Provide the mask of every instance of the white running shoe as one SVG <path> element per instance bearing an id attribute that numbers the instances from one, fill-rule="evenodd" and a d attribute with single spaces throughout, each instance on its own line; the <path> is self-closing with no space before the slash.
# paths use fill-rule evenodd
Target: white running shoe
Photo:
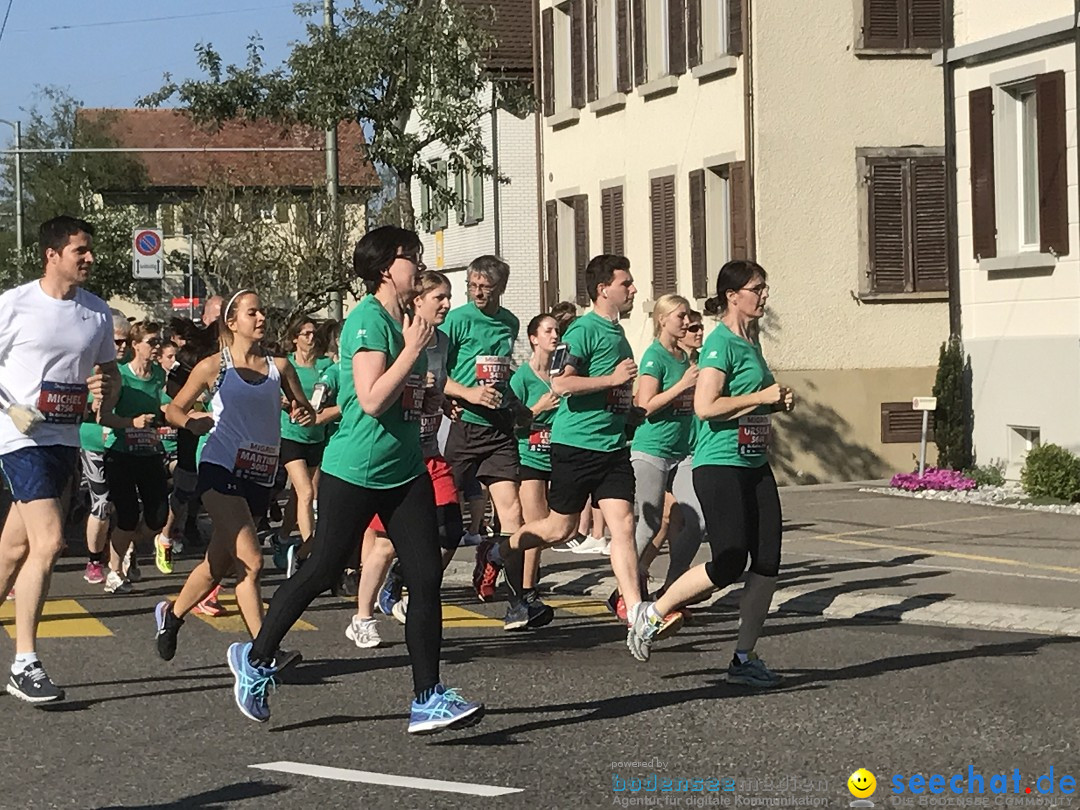
<path id="1" fill-rule="evenodd" d="M 607 543 L 604 539 L 594 537 L 589 535 L 575 548 L 571 551 L 576 554 L 603 554 Z"/>
<path id="2" fill-rule="evenodd" d="M 556 552 L 574 552 L 584 541 L 584 537 L 579 534 L 562 544 L 553 547 L 549 550 Z"/>
<path id="3" fill-rule="evenodd" d="M 104 591 L 110 594 L 129 594 L 132 590 L 131 582 L 115 571 L 110 570 L 107 575 L 105 580 Z"/>
<path id="4" fill-rule="evenodd" d="M 381 638 L 377 626 L 377 622 L 374 617 L 366 619 L 354 615 L 345 632 L 346 637 L 355 643 L 358 648 L 365 649 L 378 647 L 381 643 Z"/>
<path id="5" fill-rule="evenodd" d="M 406 623 L 408 604 L 408 596 L 406 595 L 392 606 L 392 616 L 404 626 Z"/>

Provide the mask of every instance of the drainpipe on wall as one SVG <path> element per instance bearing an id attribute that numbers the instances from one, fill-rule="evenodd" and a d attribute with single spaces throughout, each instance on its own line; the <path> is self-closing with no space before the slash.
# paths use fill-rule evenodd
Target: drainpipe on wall
<path id="1" fill-rule="evenodd" d="M 744 129 L 746 176 L 747 226 L 747 251 L 750 259 L 756 259 L 756 217 L 754 125 L 753 66 L 753 39 L 751 25 L 752 14 L 751 0 L 743 0 L 741 12 L 744 42 L 743 54 L 744 102 Z"/>
<path id="2" fill-rule="evenodd" d="M 1080 70 L 1080 0 L 1074 0 L 1074 40 L 1075 44 L 1074 67 L 1074 87 L 1077 105 L 1080 105 L 1080 79 L 1076 71 Z M 1074 110 L 1074 126 L 1080 124 L 1080 106 L 1077 106 Z M 1080 178 L 1080 146 L 1077 149 L 1077 164 L 1078 178 Z M 1076 131 L 1080 131 L 1080 126 L 1078 126 Z M 1075 246 L 1072 250 L 1076 250 Z"/>
<path id="3" fill-rule="evenodd" d="M 539 291 L 541 311 L 548 311 L 553 303 L 545 270 L 547 252 L 545 244 L 545 214 L 542 130 L 542 111 L 538 89 L 542 74 L 540 62 L 540 32 L 539 27 L 540 15 L 539 0 L 532 0 L 532 56 L 533 70 L 535 139 L 537 195 L 537 230 Z"/>
<path id="4" fill-rule="evenodd" d="M 958 220 L 957 203 L 956 146 L 955 78 L 953 68 L 948 59 L 952 40 L 954 0 L 946 0 L 942 7 L 944 35 L 942 49 L 945 136 L 946 188 L 947 244 L 949 325 L 951 337 L 960 338 L 962 329 L 959 272 Z"/>
<path id="5" fill-rule="evenodd" d="M 498 94 L 496 81 L 492 79 L 492 100 L 491 123 L 492 151 L 493 181 L 494 237 L 494 255 L 502 257 L 501 234 L 501 224 L 502 214 L 500 201 L 501 197 L 500 189 L 498 111 Z"/>

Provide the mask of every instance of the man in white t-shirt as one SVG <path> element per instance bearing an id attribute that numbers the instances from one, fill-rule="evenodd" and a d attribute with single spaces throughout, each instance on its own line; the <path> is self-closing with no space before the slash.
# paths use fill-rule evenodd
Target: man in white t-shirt
<path id="1" fill-rule="evenodd" d="M 110 310 L 103 300 L 79 288 L 87 279 L 94 260 L 92 249 L 93 226 L 81 220 L 63 215 L 41 224 L 39 235 L 44 277 L 0 294 L 0 426 L 0 469 L 13 502 L 0 536 L 0 594 L 6 595 L 15 583 L 16 655 L 6 691 L 27 702 L 42 703 L 64 699 L 64 692 L 49 679 L 35 651 L 37 628 L 55 562 L 63 548 L 64 507 L 78 462 L 79 427 L 87 408 L 88 392 L 101 402 L 103 411 L 111 410 L 120 389 Z M 12 404 L 37 409 L 44 419 L 22 432 L 8 413 Z"/>

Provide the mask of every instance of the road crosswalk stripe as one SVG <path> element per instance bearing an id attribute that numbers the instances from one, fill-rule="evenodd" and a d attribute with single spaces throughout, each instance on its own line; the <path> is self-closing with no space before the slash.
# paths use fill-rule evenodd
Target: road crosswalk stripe
<path id="1" fill-rule="evenodd" d="M 503 623 L 501 619 L 494 618 L 453 605 L 442 604 L 442 619 L 444 628 L 452 629 L 468 627 L 501 627 Z"/>
<path id="2" fill-rule="evenodd" d="M 39 638 L 103 637 L 114 635 L 101 621 L 94 617 L 76 601 L 71 599 L 46 600 L 38 633 Z M 15 604 L 12 600 L 0 604 L 0 624 L 12 639 L 16 639 L 15 616 Z"/>

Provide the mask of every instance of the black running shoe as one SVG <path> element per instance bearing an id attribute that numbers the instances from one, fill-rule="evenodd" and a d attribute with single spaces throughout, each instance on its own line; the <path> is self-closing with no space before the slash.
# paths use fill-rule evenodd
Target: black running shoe
<path id="1" fill-rule="evenodd" d="M 64 699 L 65 695 L 64 690 L 53 683 L 46 673 L 40 661 L 35 661 L 27 666 L 22 673 L 10 675 L 7 687 L 7 692 L 24 701 L 35 704 L 59 701 Z"/>
<path id="2" fill-rule="evenodd" d="M 166 661 L 172 660 L 176 653 L 178 632 L 184 621 L 176 617 L 171 610 L 171 605 L 167 600 L 158 603 L 155 609 L 156 639 L 157 652 L 162 659 Z"/>
<path id="3" fill-rule="evenodd" d="M 551 607 L 542 602 L 538 597 L 534 599 L 526 602 L 528 615 L 527 626 L 530 629 L 536 629 L 547 625 L 553 620 L 555 613 Z"/>

